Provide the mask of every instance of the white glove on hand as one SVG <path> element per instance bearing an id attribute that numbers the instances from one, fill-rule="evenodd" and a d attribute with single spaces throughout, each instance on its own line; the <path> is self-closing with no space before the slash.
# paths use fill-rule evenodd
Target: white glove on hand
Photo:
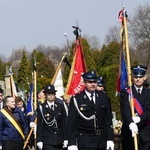
<path id="1" fill-rule="evenodd" d="M 63 148 L 67 148 L 68 144 L 68 140 L 64 140 L 63 144 Z"/>
<path id="2" fill-rule="evenodd" d="M 68 150 L 78 150 L 77 146 L 75 145 L 70 145 L 72 146 L 68 146 Z"/>
<path id="3" fill-rule="evenodd" d="M 30 122 L 30 126 L 29 124 L 30 128 L 34 128 L 36 124 L 34 122 Z"/>
<path id="4" fill-rule="evenodd" d="M 36 134 L 37 129 L 37 125 L 33 122 L 30 122 L 30 126 L 29 124 L 30 128 L 34 128 L 34 130 L 33 134 Z"/>
<path id="5" fill-rule="evenodd" d="M 113 150 L 114 150 L 114 142 L 112 141 L 107 141 L 107 150 L 110 150 L 108 149 Z"/>
<path id="6" fill-rule="evenodd" d="M 38 149 L 41 150 L 43 149 L 43 142 L 38 142 L 37 145 Z"/>
<path id="7" fill-rule="evenodd" d="M 133 118 L 132 116 L 132 120 L 135 122 L 133 123 L 139 123 L 141 120 L 142 119 L 138 116 L 134 116 Z"/>
<path id="8" fill-rule="evenodd" d="M 2 146 L 0 146 L 0 150 L 2 150 Z"/>
<path id="9" fill-rule="evenodd" d="M 136 124 L 132 122 L 131 124 L 130 122 L 129 129 L 130 129 L 132 133 L 132 136 L 133 138 L 135 133 L 138 134 L 138 128 Z"/>

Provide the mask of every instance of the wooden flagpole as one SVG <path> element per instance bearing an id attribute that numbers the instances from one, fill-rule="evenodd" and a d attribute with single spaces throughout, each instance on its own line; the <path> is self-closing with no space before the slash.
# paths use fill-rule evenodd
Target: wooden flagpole
<path id="1" fill-rule="evenodd" d="M 129 48 L 128 35 L 127 24 L 127 20 L 126 22 L 127 18 L 125 10 L 123 10 L 124 22 L 124 26 L 125 36 L 126 50 L 127 64 L 127 66 L 128 70 L 127 68 L 128 72 L 128 86 L 130 87 L 131 91 L 130 104 L 132 117 L 135 116 L 134 108 L 133 99 L 132 90 L 131 85 L 132 87 L 131 76 L 131 70 L 130 59 Z M 134 133 L 134 142 L 135 150 L 138 150 L 137 135 L 138 134 Z"/>
<path id="2" fill-rule="evenodd" d="M 33 126 L 30 130 L 30 132 L 29 132 L 27 137 L 24 143 L 23 149 L 26 149 L 26 147 L 29 141 L 33 131 L 34 131 L 34 127 Z M 36 150 L 36 144 L 35 146 L 36 142 L 36 135 L 34 135 L 34 140 L 35 150 Z M 37 124 L 37 116 L 34 121 L 35 124 Z M 32 98 L 33 100 L 33 93 L 32 91 L 32 95 L 30 95 Z M 32 78 L 32 80 L 35 80 L 33 78 Z M 31 75 L 33 76 L 33 74 Z M 35 108 L 34 109 L 35 111 Z M 33 81 L 32 81 L 32 82 L 33 82 Z"/>
<path id="3" fill-rule="evenodd" d="M 68 53 L 64 53 L 62 58 L 57 68 L 55 73 L 51 82 L 51 84 L 54 84 L 54 80 L 55 81 L 58 74 L 59 70 L 61 67 L 63 61 L 67 54 Z"/>
<path id="4" fill-rule="evenodd" d="M 34 73 L 33 71 L 34 77 L 34 110 L 36 110 L 37 106 L 37 79 L 36 66 L 36 56 L 34 56 Z"/>
<path id="5" fill-rule="evenodd" d="M 24 145 L 23 149 L 25 149 L 29 141 L 31 136 L 34 129 L 33 127 L 32 127 L 29 133 L 25 142 L 24 141 Z M 36 116 L 34 123 L 36 124 L 37 122 L 37 118 Z"/>
<path id="6" fill-rule="evenodd" d="M 9 69 L 10 77 L 10 81 L 11 89 L 11 93 L 13 97 L 14 99 L 15 97 L 15 88 L 14 90 L 15 87 L 13 85 L 13 78 L 12 67 L 11 65 Z"/>
<path id="7" fill-rule="evenodd" d="M 34 108 L 35 112 L 37 108 L 37 79 L 36 66 L 36 56 L 34 56 Z M 36 134 L 34 134 L 34 142 L 35 150 L 37 149 L 36 144 Z M 37 120 L 36 118 L 35 121 Z"/>
<path id="8" fill-rule="evenodd" d="M 10 74 L 10 78 L 11 86 L 11 90 L 13 98 L 15 98 L 14 92 L 14 88 L 12 84 L 13 77 L 11 72 Z"/>

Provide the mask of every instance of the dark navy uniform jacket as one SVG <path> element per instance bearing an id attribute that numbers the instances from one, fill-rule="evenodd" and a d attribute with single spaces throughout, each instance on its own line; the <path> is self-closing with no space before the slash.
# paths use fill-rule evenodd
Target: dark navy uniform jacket
<path id="1" fill-rule="evenodd" d="M 146 123 L 150 121 L 150 90 L 143 87 L 142 92 L 141 90 L 141 95 L 139 96 L 134 86 L 132 86 L 132 88 L 133 96 L 137 99 L 138 99 L 139 104 L 142 106 L 144 113 L 140 116 L 141 120 L 140 123 L 136 124 L 138 125 L 139 135 L 143 142 L 147 142 L 150 141 L 150 126 Z M 126 90 L 121 91 L 121 112 L 123 120 L 122 134 L 128 137 L 125 138 L 129 139 L 129 135 L 132 137 L 131 135 L 131 131 L 127 131 L 129 130 L 129 125 L 132 121 L 133 123 L 131 112 L 129 101 L 129 95 Z M 130 134 L 127 135 L 126 133 L 130 133 Z"/>
<path id="2" fill-rule="evenodd" d="M 37 110 L 37 142 L 43 142 L 44 144 L 55 145 L 59 145 L 63 144 L 63 142 L 66 138 L 66 119 L 65 121 L 66 115 L 63 103 L 58 102 L 57 98 L 54 103 L 54 111 L 50 109 L 46 99 L 46 101 L 44 103 L 40 104 Z M 40 108 L 40 107 L 42 107 L 42 114 Z"/>
<path id="3" fill-rule="evenodd" d="M 83 148 L 86 149 L 90 148 L 95 149 L 102 148 L 106 146 L 106 141 L 109 140 L 113 141 L 113 137 L 112 118 L 112 113 L 110 105 L 109 99 L 106 93 L 99 91 L 95 90 L 95 98 L 96 104 L 93 104 L 88 97 L 84 91 L 75 95 L 75 98 L 77 102 L 79 110 L 85 117 L 89 117 L 95 114 L 96 118 L 95 120 L 96 124 L 96 128 L 95 130 L 94 124 L 94 120 L 87 120 L 82 117 L 77 110 L 74 104 L 73 97 L 71 98 L 69 108 L 67 126 L 68 124 L 68 136 L 69 146 L 72 145 L 76 145 L 76 138 L 77 140 L 77 144 L 79 148 Z M 94 131 L 92 135 L 92 131 L 96 130 L 101 131 L 101 129 L 105 129 L 98 135 L 94 135 Z"/>
<path id="4" fill-rule="evenodd" d="M 23 140 L 22 136 L 20 134 L 16 128 L 14 126 L 0 110 L 0 142 L 1 144 L 2 140 L 13 140 L 11 141 L 19 140 Z M 15 107 L 15 109 L 11 112 L 20 123 L 22 127 L 22 130 L 25 136 L 26 137 L 28 133 L 28 127 L 26 121 L 26 119 L 22 111 L 17 107 Z"/>

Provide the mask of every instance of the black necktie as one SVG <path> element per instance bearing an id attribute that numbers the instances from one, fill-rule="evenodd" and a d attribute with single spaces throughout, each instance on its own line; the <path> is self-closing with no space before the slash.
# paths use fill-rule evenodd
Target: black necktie
<path id="1" fill-rule="evenodd" d="M 54 110 L 54 105 L 51 105 L 51 110 L 55 111 Z"/>
<path id="2" fill-rule="evenodd" d="M 93 95 L 94 97 L 93 93 L 90 95 L 91 99 L 90 98 L 91 102 L 93 102 L 94 105 L 94 102 Z"/>
<path id="3" fill-rule="evenodd" d="M 140 96 L 141 92 L 141 89 L 138 89 L 138 93 Z"/>

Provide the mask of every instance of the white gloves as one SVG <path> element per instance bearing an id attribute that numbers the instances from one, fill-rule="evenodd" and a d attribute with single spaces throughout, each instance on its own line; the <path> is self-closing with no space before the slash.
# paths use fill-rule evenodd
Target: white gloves
<path id="1" fill-rule="evenodd" d="M 34 128 L 34 132 L 32 133 L 36 134 L 37 126 L 34 122 L 30 122 L 30 126 L 29 124 L 30 128 Z"/>
<path id="2" fill-rule="evenodd" d="M 30 122 L 30 126 L 29 124 L 30 128 L 35 127 L 36 124 L 34 122 Z"/>
<path id="3" fill-rule="evenodd" d="M 63 144 L 63 148 L 67 148 L 68 144 L 68 140 L 64 140 Z"/>
<path id="4" fill-rule="evenodd" d="M 43 142 L 38 142 L 37 145 L 38 149 L 41 150 L 43 149 Z"/>
<path id="5" fill-rule="evenodd" d="M 133 123 L 139 123 L 141 120 L 142 119 L 138 116 L 134 116 L 133 118 L 132 116 L 132 120 L 135 122 Z"/>
<path id="6" fill-rule="evenodd" d="M 130 129 L 132 133 L 132 136 L 133 138 L 135 133 L 138 134 L 138 128 L 136 124 L 132 122 L 131 124 L 130 122 L 129 129 Z"/>
<path id="7" fill-rule="evenodd" d="M 107 148 L 105 149 L 110 150 L 114 150 L 114 142 L 112 141 L 107 141 Z"/>
<path id="8" fill-rule="evenodd" d="M 2 146 L 0 146 L 0 150 L 2 150 Z"/>
<path id="9" fill-rule="evenodd" d="M 77 146 L 75 145 L 70 145 L 72 146 L 68 146 L 68 150 L 78 150 Z"/>

